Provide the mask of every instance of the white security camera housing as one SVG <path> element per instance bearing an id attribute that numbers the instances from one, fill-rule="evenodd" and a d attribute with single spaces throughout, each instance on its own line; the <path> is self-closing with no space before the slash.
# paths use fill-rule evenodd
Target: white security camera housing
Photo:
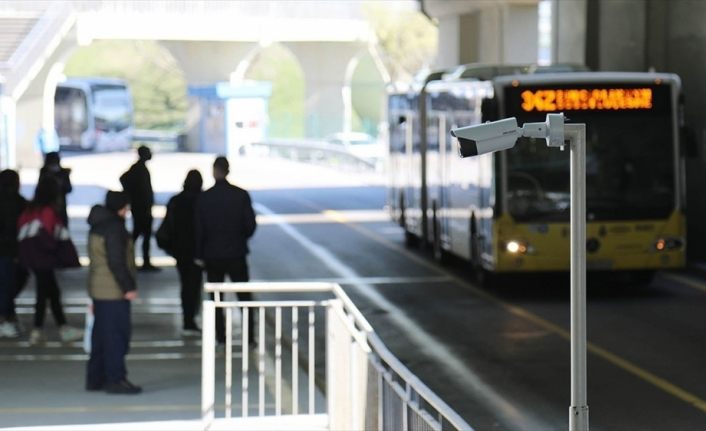
<path id="1" fill-rule="evenodd" d="M 454 129 L 451 130 L 451 135 L 458 139 L 460 156 L 464 158 L 509 149 L 514 146 L 518 138 L 523 137 L 545 139 L 548 146 L 564 148 L 564 117 L 562 113 L 548 114 L 544 123 L 525 123 L 522 128 L 518 128 L 516 118 L 512 117 L 507 119 Z"/>
<path id="2" fill-rule="evenodd" d="M 454 129 L 451 130 L 451 135 L 457 138 L 459 142 L 460 155 L 464 158 L 513 148 L 518 138 L 522 136 L 522 129 L 518 128 L 516 119 L 512 117 L 507 119 Z"/>

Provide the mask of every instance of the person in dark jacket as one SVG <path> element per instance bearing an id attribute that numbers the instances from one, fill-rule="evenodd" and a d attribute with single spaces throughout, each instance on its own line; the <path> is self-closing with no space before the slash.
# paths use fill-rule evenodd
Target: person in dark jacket
<path id="1" fill-rule="evenodd" d="M 31 270 L 35 277 L 36 285 L 36 298 L 34 318 L 34 326 L 29 339 L 30 344 L 37 344 L 44 341 L 43 327 L 48 299 L 55 322 L 59 328 L 61 340 L 67 342 L 79 339 L 83 336 L 82 331 L 67 324 L 61 301 L 61 294 L 55 273 L 56 269 L 80 266 L 75 248 L 70 239 L 69 232 L 58 214 L 57 205 L 59 193 L 58 183 L 52 178 L 44 177 L 38 181 L 34 197 L 18 219 L 18 255 L 20 264 Z"/>
<path id="2" fill-rule="evenodd" d="M 62 167 L 60 163 L 60 156 L 58 152 L 50 152 L 45 155 L 44 165 L 40 170 L 40 179 L 47 177 L 54 179 L 58 183 L 59 193 L 57 207 L 60 216 L 65 227 L 69 227 L 69 220 L 67 212 L 67 196 L 72 190 L 72 185 L 70 179 L 71 170 L 67 168 Z"/>
<path id="3" fill-rule="evenodd" d="M 146 164 L 152 157 L 151 150 L 145 146 L 141 146 L 137 149 L 139 160 L 131 166 L 129 170 L 120 177 L 120 181 L 129 198 L 133 220 L 133 229 L 132 236 L 133 242 L 137 241 L 138 237 L 142 236 L 143 266 L 139 269 L 142 271 L 158 271 L 159 269 L 151 264 L 150 253 L 150 242 L 152 234 L 152 226 L 153 222 L 152 211 L 152 207 L 154 203 L 154 193 L 151 184 L 151 176 Z"/>
<path id="4" fill-rule="evenodd" d="M 202 191 L 203 179 L 198 170 L 189 170 L 183 185 L 183 191 L 170 199 L 167 206 L 167 211 L 163 222 L 164 226 L 159 229 L 157 236 L 158 245 L 164 248 L 167 253 L 176 259 L 181 289 L 181 301 L 183 313 L 183 334 L 187 336 L 196 335 L 200 333 L 194 319 L 197 312 L 201 294 L 202 280 L 202 268 L 195 263 L 196 248 L 194 219 L 196 200 Z M 160 235 L 163 231 L 167 236 L 164 243 L 160 244 Z"/>
<path id="5" fill-rule="evenodd" d="M 93 303 L 93 310 L 95 318 L 91 336 L 91 351 L 87 366 L 86 383 L 86 390 L 93 391 L 104 390 L 109 393 L 124 394 L 135 394 L 141 392 L 141 388 L 128 381 L 125 357 L 128 352 L 131 334 L 131 301 L 137 298 L 135 265 L 132 240 L 125 226 L 125 218 L 129 209 L 129 201 L 127 195 L 121 192 L 109 191 L 106 196 L 105 206 L 97 205 L 91 209 L 88 219 L 90 227 L 88 245 L 90 261 L 88 291 Z"/>
<path id="6" fill-rule="evenodd" d="M 19 333 L 15 311 L 15 299 L 27 278 L 18 277 L 23 271 L 18 263 L 18 234 L 17 225 L 19 217 L 27 205 L 27 201 L 19 193 L 20 182 L 18 173 L 10 169 L 0 172 L 0 337 L 18 337 Z"/>
<path id="7" fill-rule="evenodd" d="M 196 258 L 204 263 L 208 282 L 224 282 L 226 273 L 232 282 L 242 282 L 250 280 L 246 257 L 249 251 L 247 241 L 254 234 L 256 227 L 256 219 L 249 193 L 243 189 L 230 184 L 226 178 L 229 172 L 229 164 L 227 158 L 218 156 L 213 164 L 214 186 L 201 194 L 197 201 L 195 217 L 196 237 Z M 225 326 L 222 308 L 218 307 L 216 317 L 216 337 L 218 342 L 225 342 Z M 254 330 L 253 313 L 250 313 L 249 325 L 250 341 Z M 238 294 L 242 300 L 251 300 L 250 292 Z"/>

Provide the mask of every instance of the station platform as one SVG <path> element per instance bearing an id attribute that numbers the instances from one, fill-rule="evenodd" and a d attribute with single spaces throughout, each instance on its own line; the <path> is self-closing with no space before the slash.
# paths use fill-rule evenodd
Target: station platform
<path id="1" fill-rule="evenodd" d="M 144 389 L 139 395 L 112 395 L 84 390 L 87 357 L 81 341 L 62 343 L 48 309 L 45 326 L 46 342 L 31 347 L 28 340 L 34 309 L 34 283 L 31 279 L 17 301 L 17 310 L 23 329 L 21 338 L 0 338 L 0 365 L 4 381 L 0 389 L 0 428 L 41 429 L 204 429 L 201 420 L 201 338 L 183 337 L 178 275 L 172 259 L 159 250 L 152 240 L 153 262 L 162 269 L 158 272 L 138 272 L 139 297 L 132 306 L 133 333 L 130 352 L 127 357 L 128 379 Z M 69 325 L 84 329 L 88 300 L 86 289 L 88 265 L 86 249 L 88 226 L 85 220 L 91 205 L 101 201 L 107 189 L 120 189 L 116 178 L 135 160 L 132 153 L 78 155 L 65 157 L 61 164 L 72 169 L 73 193 L 69 195 L 70 231 L 84 266 L 78 269 L 57 272 L 64 308 Z M 324 167 L 310 166 L 304 171 L 301 164 L 279 159 L 241 159 L 233 161 L 233 182 L 249 190 L 296 187 L 320 187 L 324 177 L 327 184 L 340 186 L 379 183 L 379 177 L 365 172 L 348 172 Z M 155 212 L 155 230 L 169 197 L 178 192 L 187 171 L 193 168 L 201 170 L 207 189 L 213 181 L 209 177 L 214 156 L 202 154 L 157 153 L 150 164 L 156 196 Z M 319 414 L 306 421 L 285 421 L 288 429 L 318 429 L 323 420 Z M 21 171 L 23 195 L 31 197 L 36 179 L 36 171 Z M 216 392 L 222 408 L 224 388 L 222 367 L 217 367 Z M 277 429 L 275 423 L 240 423 L 247 429 Z M 316 396 L 317 412 L 326 410 L 323 396 L 319 390 Z M 233 344 L 234 361 L 241 356 L 240 340 L 236 337 Z M 233 409 L 240 411 L 239 391 L 234 390 Z M 217 419 L 210 429 L 233 428 Z M 251 274 L 267 274 L 266 268 L 254 268 L 251 263 Z M 257 382 L 257 370 L 253 367 L 250 378 Z M 274 404 L 268 387 L 267 406 Z M 223 352 L 218 351 L 217 362 L 223 361 Z M 250 348 L 253 364 L 257 352 Z M 251 406 L 250 413 L 256 415 L 256 406 Z M 303 373 L 299 380 L 307 381 Z"/>

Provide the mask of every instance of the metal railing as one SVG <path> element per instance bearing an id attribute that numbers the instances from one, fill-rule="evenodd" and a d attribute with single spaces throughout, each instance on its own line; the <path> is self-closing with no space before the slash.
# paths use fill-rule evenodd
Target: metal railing
<path id="1" fill-rule="evenodd" d="M 40 6 L 46 4 L 46 8 L 41 8 L 37 10 L 42 12 L 38 20 L 7 61 L 0 64 L 0 73 L 6 74 L 6 94 L 11 95 L 16 99 L 20 96 L 31 80 L 36 76 L 46 60 L 54 50 L 73 23 L 74 15 L 71 5 L 65 2 L 40 2 Z M 32 6 L 30 1 L 21 3 L 28 3 L 30 7 L 37 7 L 37 5 Z"/>
<path id="2" fill-rule="evenodd" d="M 146 13 L 153 13 L 173 15 L 241 16 L 258 17 L 313 18 L 337 18 L 348 19 L 352 17 L 363 20 L 365 16 L 360 6 L 354 3 L 338 2 L 323 2 L 315 8 L 304 8 L 295 3 L 267 1 L 244 1 L 236 2 L 200 0 L 175 1 L 163 0 L 139 1 L 129 0 L 125 1 L 105 0 L 76 0 L 70 2 L 80 11 L 95 11 L 111 13 L 127 13 L 131 14 Z"/>
<path id="3" fill-rule="evenodd" d="M 387 349 L 364 317 L 339 285 L 331 283 L 207 283 L 205 290 L 214 295 L 214 300 L 204 301 L 203 313 L 202 376 L 202 418 L 204 429 L 243 425 L 246 419 L 249 427 L 273 427 L 273 419 L 281 418 L 277 429 L 295 429 L 462 430 L 473 430 L 468 424 L 414 375 Z M 217 309 L 223 309 L 225 322 L 223 405 L 216 403 L 216 358 L 215 325 Z M 269 298 L 249 301 L 225 300 L 224 294 L 255 293 Z M 233 323 L 239 319 L 239 352 L 234 353 Z M 256 327 L 249 327 L 254 320 L 251 312 L 257 317 Z M 251 357 L 256 363 L 256 369 L 251 368 Z M 234 377 L 240 377 L 240 382 L 234 386 Z M 240 368 L 233 368 L 234 362 L 240 362 Z M 257 333 L 256 342 L 250 337 Z"/>
<path id="4" fill-rule="evenodd" d="M 284 158 L 297 161 L 311 163 L 323 163 L 356 169 L 373 170 L 380 170 L 384 161 L 362 158 L 352 153 L 342 146 L 329 143 L 325 141 L 310 139 L 271 139 L 264 141 L 251 143 L 244 147 L 243 152 Z"/>

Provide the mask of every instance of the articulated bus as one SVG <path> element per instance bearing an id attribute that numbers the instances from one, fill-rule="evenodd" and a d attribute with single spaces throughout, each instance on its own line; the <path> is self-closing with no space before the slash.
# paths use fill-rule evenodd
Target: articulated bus
<path id="1" fill-rule="evenodd" d="M 404 228 L 406 244 L 421 242 L 430 245 L 440 260 L 450 253 L 468 261 L 482 274 L 567 271 L 569 267 L 569 214 L 570 210 L 569 151 L 546 147 L 545 140 L 523 138 L 510 150 L 461 160 L 457 142 L 448 132 L 453 128 L 514 116 L 520 125 L 526 122 L 544 122 L 547 113 L 563 112 L 569 122 L 587 124 L 587 265 L 589 270 L 624 271 L 642 282 L 648 282 L 656 270 L 685 266 L 684 179 L 679 144 L 681 99 L 679 77 L 673 74 L 570 71 L 541 73 L 517 65 L 500 68 L 478 68 L 450 75 L 435 74 L 410 92 L 389 93 L 388 106 L 390 166 L 387 202 L 392 217 Z"/>
<path id="2" fill-rule="evenodd" d="M 103 151 L 125 150 L 131 148 L 134 123 L 134 114 L 132 98 L 126 83 L 122 80 L 111 78 L 71 78 L 57 85 L 55 96 L 55 125 L 61 149 L 73 149 Z"/>

